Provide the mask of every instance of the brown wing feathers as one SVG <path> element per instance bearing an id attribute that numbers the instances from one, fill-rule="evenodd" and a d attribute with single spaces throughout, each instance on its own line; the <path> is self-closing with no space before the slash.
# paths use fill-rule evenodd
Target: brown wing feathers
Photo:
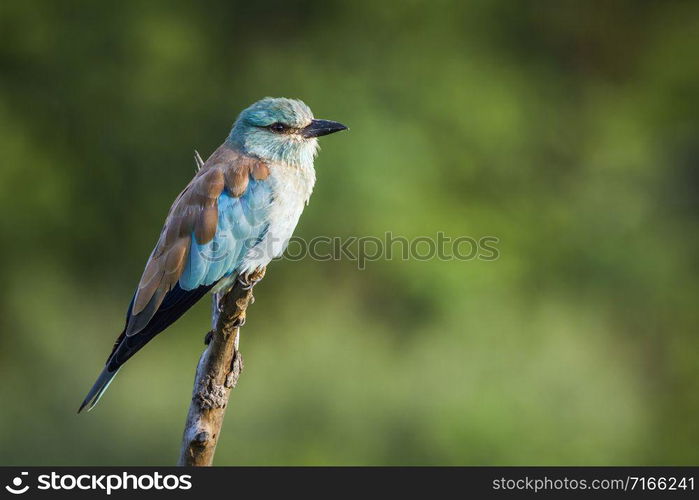
<path id="1" fill-rule="evenodd" d="M 266 179 L 269 174 L 269 168 L 261 160 L 240 154 L 223 145 L 214 152 L 173 204 L 167 217 L 158 242 L 146 266 L 134 297 L 133 305 L 126 332 L 127 337 L 142 331 L 158 309 L 165 296 L 177 283 L 184 270 L 190 248 L 192 233 L 196 238 L 198 243 L 207 243 L 215 237 L 218 220 L 218 199 L 225 187 L 232 196 L 239 197 L 246 191 L 250 176 L 257 180 Z"/>

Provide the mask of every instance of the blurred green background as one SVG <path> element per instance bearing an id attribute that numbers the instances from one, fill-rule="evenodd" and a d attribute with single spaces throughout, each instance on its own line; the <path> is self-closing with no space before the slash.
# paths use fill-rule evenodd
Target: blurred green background
<path id="1" fill-rule="evenodd" d="M 78 416 L 74 412 L 102 366 L 170 204 L 194 173 L 193 148 L 206 157 L 223 140 L 239 111 L 263 96 L 289 96 L 306 100 L 317 116 L 347 122 L 352 131 L 323 139 L 315 193 L 295 233 L 300 236 L 403 235 L 497 236 L 499 261 L 379 260 L 360 272 L 354 262 L 276 261 L 259 287 L 240 341 L 247 367 L 231 399 L 216 464 L 693 464 L 699 463 L 699 230 L 699 64 L 699 4 L 695 2 L 584 1 L 386 2 L 97 2 L 4 0 L 0 5 L 0 197 L 2 242 L 0 313 L 0 464 L 171 464 L 176 462 L 195 368 L 209 320 L 209 301 L 205 300 L 129 362 L 94 412 Z"/>

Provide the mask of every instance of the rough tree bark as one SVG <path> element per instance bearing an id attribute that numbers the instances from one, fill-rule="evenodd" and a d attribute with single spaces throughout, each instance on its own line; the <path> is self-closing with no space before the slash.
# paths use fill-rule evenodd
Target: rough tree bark
<path id="1" fill-rule="evenodd" d="M 201 356 L 196 371 L 192 398 L 186 421 L 178 466 L 211 466 L 231 391 L 235 387 L 243 367 L 242 357 L 239 351 L 239 331 L 245 321 L 247 307 L 255 301 L 252 292 L 252 286 L 264 276 L 265 269 L 263 268 L 240 280 L 226 295 L 213 295 L 212 330 L 206 334 L 205 342 L 207 346 Z"/>

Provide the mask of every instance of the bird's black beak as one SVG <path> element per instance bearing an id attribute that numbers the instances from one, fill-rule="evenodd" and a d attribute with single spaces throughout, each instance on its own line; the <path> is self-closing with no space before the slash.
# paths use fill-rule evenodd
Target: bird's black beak
<path id="1" fill-rule="evenodd" d="M 328 120 L 314 119 L 311 123 L 300 131 L 303 137 L 308 138 L 323 136 L 347 129 L 348 127 L 338 122 Z"/>

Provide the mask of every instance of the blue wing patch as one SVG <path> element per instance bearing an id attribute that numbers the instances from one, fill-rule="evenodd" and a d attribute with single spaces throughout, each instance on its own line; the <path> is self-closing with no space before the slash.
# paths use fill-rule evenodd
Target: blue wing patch
<path id="1" fill-rule="evenodd" d="M 238 198 L 234 197 L 225 189 L 218 199 L 218 225 L 214 238 L 206 244 L 199 244 L 193 234 L 187 263 L 178 283 L 183 290 L 192 290 L 203 285 L 211 285 L 236 271 L 240 265 L 246 252 L 262 239 L 268 228 L 268 216 L 272 198 L 271 186 L 268 181 L 250 178 L 247 190 Z"/>

